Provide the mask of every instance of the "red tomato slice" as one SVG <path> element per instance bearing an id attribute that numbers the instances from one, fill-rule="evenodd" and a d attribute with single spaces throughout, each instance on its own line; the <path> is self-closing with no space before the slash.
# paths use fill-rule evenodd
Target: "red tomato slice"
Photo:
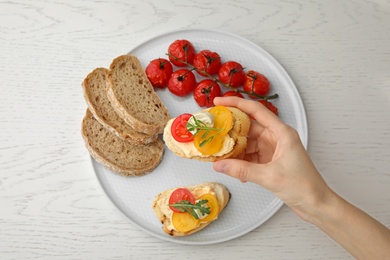
<path id="1" fill-rule="evenodd" d="M 194 196 L 188 189 L 184 188 L 178 188 L 172 193 L 169 199 L 169 204 L 173 204 L 179 202 L 183 200 L 187 200 L 188 201 L 192 204 L 195 204 L 195 198 Z M 172 211 L 181 213 L 182 211 L 172 206 L 170 206 L 170 208 Z"/>
<path id="2" fill-rule="evenodd" d="M 191 132 L 188 131 L 186 125 L 188 121 L 191 117 L 193 115 L 186 113 L 182 114 L 176 118 L 173 122 L 171 126 L 171 132 L 172 136 L 176 141 L 181 142 L 189 142 L 193 140 L 193 136 Z"/>

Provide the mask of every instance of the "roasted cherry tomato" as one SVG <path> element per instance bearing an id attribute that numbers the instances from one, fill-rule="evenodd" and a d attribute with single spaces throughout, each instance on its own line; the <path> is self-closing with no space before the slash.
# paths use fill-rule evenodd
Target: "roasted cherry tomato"
<path id="1" fill-rule="evenodd" d="M 233 125 L 233 119 L 232 114 L 230 110 L 224 106 L 216 106 L 211 108 L 210 108 L 208 112 L 214 115 L 214 128 L 220 129 L 224 129 L 223 130 L 220 134 L 221 135 L 226 135 L 231 129 Z"/>
<path id="2" fill-rule="evenodd" d="M 173 68 L 171 63 L 167 60 L 162 58 L 158 58 L 151 61 L 146 68 L 145 72 L 149 80 L 154 87 L 161 88 L 165 88 L 167 85 L 170 77 L 173 71 Z"/>
<path id="3" fill-rule="evenodd" d="M 219 213 L 220 209 L 219 205 L 218 200 L 213 194 L 209 193 L 208 194 L 204 194 L 199 197 L 198 200 L 207 200 L 207 202 L 206 204 L 210 211 L 210 212 L 211 213 L 204 218 L 200 220 L 202 221 L 211 221 L 217 218 Z"/>
<path id="4" fill-rule="evenodd" d="M 218 71 L 221 65 L 221 58 L 218 53 L 214 52 L 212 52 L 209 50 L 202 50 L 202 51 L 196 54 L 193 61 L 193 65 L 197 68 L 197 73 L 203 76 L 206 76 L 206 73 L 210 75 L 216 74 Z"/>
<path id="5" fill-rule="evenodd" d="M 179 67 L 183 67 L 187 65 L 186 64 L 180 61 L 183 61 L 192 64 L 195 54 L 195 49 L 191 42 L 187 41 L 189 40 L 181 39 L 183 40 L 177 40 L 170 44 L 168 48 L 169 60 L 175 65 Z"/>
<path id="6" fill-rule="evenodd" d="M 221 150 L 223 145 L 224 139 L 224 135 L 219 134 L 219 132 L 215 130 L 205 131 L 207 130 L 200 130 L 194 137 L 194 144 L 197 150 L 203 154 L 206 155 L 211 155 L 216 153 Z"/>
<path id="7" fill-rule="evenodd" d="M 244 96 L 240 93 L 236 91 L 232 90 L 233 91 L 228 91 L 223 94 L 222 97 L 233 96 L 238 96 L 236 97 L 244 98 Z"/>
<path id="8" fill-rule="evenodd" d="M 218 77 L 220 81 L 231 86 L 236 88 L 240 86 L 244 83 L 245 78 L 245 74 L 244 69 L 240 63 L 233 61 L 228 61 L 224 63 L 223 63 L 220 68 L 218 72 Z"/>
<path id="9" fill-rule="evenodd" d="M 259 101 L 259 102 L 269 109 L 272 112 L 276 115 L 278 116 L 278 109 L 274 104 L 269 101 L 267 101 L 262 99 L 260 100 Z"/>
<path id="10" fill-rule="evenodd" d="M 210 79 L 207 79 L 200 81 L 197 85 L 194 91 L 194 98 L 197 103 L 200 107 L 210 107 L 214 106 L 213 101 L 215 97 L 220 96 L 221 90 L 219 84 L 215 81 Z"/>
<path id="11" fill-rule="evenodd" d="M 180 115 L 173 120 L 171 127 L 171 132 L 172 136 L 176 141 L 181 142 L 189 142 L 193 140 L 193 134 L 187 130 L 186 124 L 191 117 L 193 115 L 186 113 Z"/>
<path id="12" fill-rule="evenodd" d="M 270 83 L 268 79 L 262 74 L 258 72 L 251 70 L 246 73 L 246 77 L 244 82 L 243 89 L 248 92 L 252 92 L 257 94 L 259 95 L 266 96 L 268 93 L 270 89 Z M 257 97 L 253 95 L 248 95 L 253 98 L 257 98 Z"/>
<path id="13" fill-rule="evenodd" d="M 192 92 L 196 86 L 196 79 L 192 71 L 191 71 L 187 69 L 180 69 L 172 73 L 168 83 L 168 89 L 174 94 L 178 96 L 185 96 Z"/>
<path id="14" fill-rule="evenodd" d="M 174 204 L 179 202 L 185 200 L 191 203 L 191 204 L 195 204 L 195 198 L 193 194 L 186 188 L 179 188 L 175 190 L 174 190 L 171 195 L 169 199 L 169 205 Z M 184 212 L 179 209 L 172 206 L 170 206 L 170 209 L 175 212 Z"/>
<path id="15" fill-rule="evenodd" d="M 195 219 L 190 213 L 186 212 L 182 213 L 178 213 L 174 212 L 172 215 L 172 223 L 175 229 L 180 232 L 187 232 L 192 230 L 199 226 L 200 221 L 199 219 Z"/>

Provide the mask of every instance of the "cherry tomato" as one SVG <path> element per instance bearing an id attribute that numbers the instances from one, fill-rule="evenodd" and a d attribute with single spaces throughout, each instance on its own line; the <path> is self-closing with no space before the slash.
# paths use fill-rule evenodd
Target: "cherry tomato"
<path id="1" fill-rule="evenodd" d="M 191 204 L 195 204 L 195 198 L 193 194 L 186 188 L 179 188 L 175 190 L 174 190 L 171 195 L 169 199 L 169 205 L 174 204 L 183 200 L 185 200 L 191 203 Z M 170 209 L 175 212 L 184 212 L 172 206 L 170 206 Z"/>
<path id="2" fill-rule="evenodd" d="M 244 98 L 244 96 L 240 93 L 236 91 L 229 91 L 225 92 L 222 96 L 223 97 L 232 96 L 236 96 L 242 98 Z"/>
<path id="3" fill-rule="evenodd" d="M 202 51 L 196 54 L 193 61 L 193 65 L 198 69 L 196 70 L 199 75 L 206 76 L 205 72 L 209 74 L 210 75 L 216 74 L 218 71 L 221 65 L 221 58 L 218 53 L 214 52 L 212 52 L 209 50 L 202 50 Z"/>
<path id="4" fill-rule="evenodd" d="M 208 112 L 214 115 L 214 127 L 220 129 L 225 129 L 219 134 L 221 135 L 225 135 L 232 129 L 233 125 L 233 118 L 232 113 L 229 109 L 224 106 L 216 106 L 212 108 L 208 111 Z"/>
<path id="5" fill-rule="evenodd" d="M 211 155 L 216 153 L 221 150 L 223 145 L 225 135 L 221 135 L 215 130 L 211 130 L 207 132 L 206 130 L 200 130 L 194 137 L 194 144 L 197 150 L 203 154 L 206 155 Z"/>
<path id="6" fill-rule="evenodd" d="M 259 102 L 269 109 L 272 112 L 276 115 L 278 116 L 278 109 L 274 104 L 269 101 L 267 101 L 262 99 L 260 100 L 259 101 Z"/>
<path id="7" fill-rule="evenodd" d="M 268 79 L 262 74 L 258 72 L 251 70 L 246 73 L 246 77 L 244 82 L 243 89 L 248 92 L 252 92 L 257 94 L 259 95 L 266 96 L 268 93 L 270 89 L 270 83 Z M 253 98 L 257 98 L 257 97 L 253 95 L 248 95 Z"/>
<path id="8" fill-rule="evenodd" d="M 189 142 L 193 140 L 193 133 L 189 132 L 186 126 L 187 122 L 190 119 L 192 115 L 187 113 L 180 115 L 173 120 L 171 127 L 171 132 L 172 136 L 176 141 L 181 142 Z"/>
<path id="9" fill-rule="evenodd" d="M 168 83 L 168 89 L 174 94 L 178 96 L 185 96 L 192 92 L 196 86 L 196 80 L 195 76 L 192 71 L 191 71 L 187 69 L 180 69 L 172 73 Z"/>
<path id="10" fill-rule="evenodd" d="M 224 63 L 223 63 L 220 68 L 218 72 L 218 77 L 220 81 L 231 86 L 236 88 L 240 86 L 244 83 L 245 79 L 245 74 L 244 69 L 240 63 L 233 61 L 228 61 Z"/>
<path id="11" fill-rule="evenodd" d="M 211 213 L 204 218 L 200 220 L 202 221 L 211 221 L 217 218 L 219 213 L 220 209 L 219 205 L 218 200 L 214 194 L 208 193 L 209 194 L 204 194 L 199 197 L 198 200 L 207 200 L 207 202 L 206 204 L 210 211 L 210 212 Z"/>
<path id="12" fill-rule="evenodd" d="M 162 58 L 158 58 L 151 61 L 146 68 L 145 72 L 149 80 L 154 87 L 161 88 L 165 88 L 167 85 L 170 77 L 173 71 L 173 68 L 171 63 L 167 60 Z"/>
<path id="13" fill-rule="evenodd" d="M 195 219 L 190 213 L 186 212 L 182 213 L 178 213 L 174 212 L 172 215 L 172 224 L 177 231 L 182 232 L 188 232 L 195 229 L 195 228 L 199 226 L 200 221 L 199 219 Z"/>
<path id="14" fill-rule="evenodd" d="M 210 131 L 203 130 L 199 131 L 194 137 L 194 144 L 196 148 L 200 152 L 205 155 L 210 155 L 214 154 L 222 149 L 224 140 L 227 133 L 229 132 L 233 125 L 233 120 L 231 111 L 227 108 L 223 106 L 216 106 L 211 108 L 208 112 L 214 115 L 214 127 L 220 130 L 208 130 Z"/>
<path id="15" fill-rule="evenodd" d="M 213 101 L 215 97 L 220 96 L 221 90 L 219 84 L 215 81 L 210 79 L 207 79 L 200 81 L 197 85 L 194 91 L 194 98 L 197 103 L 200 107 L 210 107 L 214 106 Z"/>
<path id="16" fill-rule="evenodd" d="M 186 64 L 181 62 L 182 61 L 192 64 L 195 54 L 195 49 L 191 42 L 187 41 L 189 40 L 181 39 L 183 40 L 176 40 L 172 43 L 170 44 L 168 48 L 169 60 L 175 65 L 179 67 L 183 67 L 187 65 Z"/>

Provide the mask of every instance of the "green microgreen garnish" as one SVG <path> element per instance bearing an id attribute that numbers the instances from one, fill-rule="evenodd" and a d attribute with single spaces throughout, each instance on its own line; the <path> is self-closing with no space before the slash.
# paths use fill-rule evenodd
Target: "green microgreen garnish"
<path id="1" fill-rule="evenodd" d="M 207 207 L 202 206 L 208 202 L 208 200 L 201 200 L 194 204 L 193 204 L 187 200 L 182 200 L 178 202 L 173 204 L 169 204 L 169 206 L 171 206 L 177 209 L 181 212 L 187 212 L 191 214 L 195 219 L 199 219 L 199 217 L 195 210 L 198 209 L 202 215 L 210 214 L 210 209 Z"/>
<path id="2" fill-rule="evenodd" d="M 202 135 L 202 139 L 205 139 L 199 144 L 201 148 L 203 146 L 205 145 L 205 144 L 213 140 L 214 137 L 220 133 L 224 131 L 224 129 L 211 127 L 207 126 L 205 123 L 200 120 L 196 119 L 195 115 L 194 117 L 193 115 L 194 123 L 194 124 L 189 123 L 187 122 L 186 126 L 188 130 L 188 131 L 192 132 L 195 131 L 195 133 L 194 135 L 198 134 L 198 133 L 203 130 L 206 132 Z M 217 132 L 209 137 L 207 137 L 211 130 L 217 131 Z"/>

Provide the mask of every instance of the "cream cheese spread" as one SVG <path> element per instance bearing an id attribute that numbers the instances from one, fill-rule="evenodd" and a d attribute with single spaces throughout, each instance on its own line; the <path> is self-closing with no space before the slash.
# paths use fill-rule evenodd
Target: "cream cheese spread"
<path id="1" fill-rule="evenodd" d="M 192 157 L 196 156 L 203 157 L 207 157 L 211 155 L 204 155 L 200 152 L 198 151 L 194 145 L 193 141 L 184 143 L 176 141 L 172 136 L 171 131 L 171 126 L 174 120 L 175 119 L 170 119 L 167 124 L 164 130 L 164 140 L 165 142 L 169 142 L 174 145 L 174 149 L 185 155 L 187 157 Z M 228 135 L 226 135 L 221 149 L 212 156 L 222 156 L 232 151 L 235 143 L 234 139 L 232 138 Z"/>
<path id="2" fill-rule="evenodd" d="M 196 125 L 194 117 L 195 117 L 197 121 L 200 121 L 208 127 L 213 127 L 214 125 L 214 115 L 208 112 L 200 112 L 193 114 L 193 116 L 188 120 L 187 124 Z M 192 134 L 196 134 L 196 130 L 192 130 L 192 131 L 188 129 Z"/>
<path id="3" fill-rule="evenodd" d="M 162 212 L 166 217 L 170 219 L 170 225 L 166 227 L 170 230 L 175 230 L 177 231 L 174 227 L 172 223 L 172 218 L 173 212 L 169 207 L 169 199 L 172 193 L 175 189 L 174 188 L 171 192 L 167 193 L 168 194 L 158 201 L 157 202 L 158 207 L 160 208 Z M 191 193 L 195 196 L 193 197 L 198 198 L 201 196 L 205 194 L 211 194 L 215 196 L 217 195 L 211 190 L 210 186 L 205 186 L 201 188 L 196 188 L 193 190 L 191 190 Z M 204 223 L 201 220 L 199 224 Z M 202 215 L 197 212 L 198 216 Z M 206 217 L 207 216 L 203 216 L 202 218 Z"/>

